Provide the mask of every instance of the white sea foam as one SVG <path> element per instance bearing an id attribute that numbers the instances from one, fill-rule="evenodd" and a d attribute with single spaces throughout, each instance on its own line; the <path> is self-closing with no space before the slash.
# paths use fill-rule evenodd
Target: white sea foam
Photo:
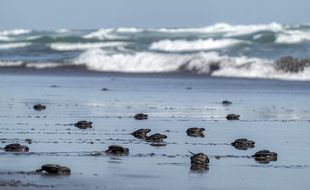
<path id="1" fill-rule="evenodd" d="M 87 67 L 92 70 L 102 71 L 125 72 L 169 72 L 176 71 L 179 65 L 178 62 L 181 62 L 183 58 L 177 55 L 172 55 L 168 56 L 159 54 L 144 52 L 133 54 L 118 54 L 110 55 L 103 51 L 99 49 L 91 49 L 93 50 L 88 50 L 82 54 L 81 54 L 79 58 L 75 60 L 75 64 L 86 64 Z"/>
<path id="2" fill-rule="evenodd" d="M 23 65 L 23 62 L 21 61 L 0 61 L 0 67 L 10 67 L 19 66 Z"/>
<path id="3" fill-rule="evenodd" d="M 215 40 L 211 38 L 210 39 L 190 41 L 186 40 L 163 40 L 156 42 L 155 42 L 150 45 L 150 49 L 154 50 L 171 51 L 189 51 L 206 50 L 222 48 L 226 48 L 232 46 L 242 43 L 246 43 L 247 42 L 235 39 L 225 39 Z"/>
<path id="4" fill-rule="evenodd" d="M 71 31 L 71 30 L 64 28 L 59 29 L 55 30 L 56 33 L 66 33 Z"/>
<path id="5" fill-rule="evenodd" d="M 31 43 L 25 42 L 17 42 L 13 43 L 10 43 L 0 44 L 0 49 L 8 49 L 21 48 L 26 47 L 31 45 Z"/>
<path id="6" fill-rule="evenodd" d="M 55 68 L 60 67 L 65 65 L 62 63 L 55 63 L 51 62 L 51 63 L 46 62 L 44 63 L 27 63 L 26 66 L 28 68 L 44 69 L 51 68 Z"/>
<path id="7" fill-rule="evenodd" d="M 115 30 L 115 31 L 119 33 L 132 33 L 143 32 L 144 30 L 145 29 L 131 27 L 127 28 L 122 27 L 118 28 Z"/>
<path id="8" fill-rule="evenodd" d="M 127 44 L 123 42 L 98 42 L 96 43 L 53 43 L 49 45 L 51 49 L 59 51 L 66 51 L 81 50 L 97 48 L 112 47 L 119 46 L 123 46 Z"/>
<path id="9" fill-rule="evenodd" d="M 248 25 L 232 25 L 225 23 L 218 23 L 210 26 L 198 28 L 169 28 L 151 29 L 151 30 L 159 32 L 172 33 L 193 33 L 191 32 L 198 33 L 221 33 L 225 35 L 227 37 L 237 36 L 242 35 L 249 34 L 262 31 L 269 31 L 278 32 L 284 30 L 285 28 L 284 26 L 278 23 L 273 22 L 273 23 L 268 24 Z"/>
<path id="10" fill-rule="evenodd" d="M 310 31 L 291 30 L 290 30 L 277 34 L 277 36 L 275 42 L 275 43 L 282 44 L 295 44 L 300 43 L 306 41 L 310 41 Z"/>
<path id="11" fill-rule="evenodd" d="M 0 34 L 0 41 L 12 41 L 13 39 L 13 38 L 6 36 L 1 36 Z"/>
<path id="12" fill-rule="evenodd" d="M 31 30 L 21 29 L 15 29 L 13 30 L 8 30 L 0 31 L 0 35 L 7 36 L 12 36 L 17 35 L 26 34 L 31 32 Z"/>
<path id="13" fill-rule="evenodd" d="M 99 29 L 96 31 L 95 31 L 83 36 L 83 38 L 88 39 L 95 39 L 104 40 L 109 39 L 107 40 L 122 39 L 127 39 L 127 37 L 117 35 L 114 33 L 113 33 L 115 29 L 109 28 L 107 29 Z"/>
<path id="14" fill-rule="evenodd" d="M 210 74 L 211 76 L 232 77 L 259 78 L 281 79 L 292 80 L 310 80 L 310 68 L 303 69 L 304 71 L 297 73 L 287 73 L 275 69 L 273 61 L 264 59 L 245 57 L 247 56 L 235 57 L 220 55 L 215 52 L 188 54 L 168 54 L 145 52 L 140 52 L 133 54 L 109 54 L 102 50 L 98 49 L 92 49 L 84 52 L 73 62 L 78 65 L 86 65 L 88 69 L 92 70 L 110 72 L 130 72 L 137 73 L 160 72 L 172 72 L 183 71 L 194 72 L 200 74 Z"/>

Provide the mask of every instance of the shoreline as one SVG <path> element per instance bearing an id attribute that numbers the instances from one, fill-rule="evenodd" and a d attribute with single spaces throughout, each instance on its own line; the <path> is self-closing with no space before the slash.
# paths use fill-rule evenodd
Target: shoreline
<path id="1" fill-rule="evenodd" d="M 246 81 L 275 82 L 298 83 L 308 83 L 308 80 L 292 80 L 282 79 L 260 78 L 256 78 L 234 77 L 224 77 L 212 76 L 205 74 L 199 74 L 187 72 L 161 72 L 141 73 L 119 72 L 108 72 L 89 70 L 85 66 L 72 67 L 72 66 L 49 68 L 44 68 L 40 69 L 34 68 L 27 68 L 20 66 L 14 67 L 0 67 L 0 75 L 17 76 L 15 75 L 22 76 L 49 76 L 54 77 L 52 76 L 59 77 L 115 77 L 124 78 L 128 77 L 141 78 L 169 78 L 182 79 L 186 78 L 191 79 L 196 79 L 201 80 L 199 79 L 212 80 L 228 80 L 243 81 L 248 80 Z"/>

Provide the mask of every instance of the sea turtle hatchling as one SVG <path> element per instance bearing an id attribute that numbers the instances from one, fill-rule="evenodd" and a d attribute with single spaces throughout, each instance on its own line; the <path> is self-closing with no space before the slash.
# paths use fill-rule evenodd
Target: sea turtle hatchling
<path id="1" fill-rule="evenodd" d="M 137 130 L 132 133 L 131 134 L 135 137 L 139 139 L 145 139 L 147 137 L 147 133 L 148 133 L 152 130 L 150 129 L 139 129 Z"/>
<path id="2" fill-rule="evenodd" d="M 209 169 L 208 163 L 209 165 L 209 159 L 207 155 L 203 153 L 197 153 L 197 154 L 190 152 L 193 155 L 190 157 L 191 161 L 191 165 L 190 169 L 193 171 L 198 172 L 203 172 Z"/>
<path id="3" fill-rule="evenodd" d="M 255 142 L 251 140 L 249 140 L 245 138 L 240 138 L 242 139 L 237 139 L 233 142 L 230 144 L 233 146 L 237 149 L 240 150 L 246 150 L 252 148 L 256 147 L 255 146 Z"/>
<path id="4" fill-rule="evenodd" d="M 277 161 L 277 155 L 278 157 L 277 153 L 269 151 L 270 150 L 262 150 L 257 152 L 253 155 L 252 156 L 253 158 L 260 163 L 265 163 L 265 164 L 270 162 L 271 161 Z"/>
<path id="5" fill-rule="evenodd" d="M 192 128 L 188 128 L 186 132 L 188 136 L 195 137 L 204 137 L 203 131 L 205 131 L 205 130 L 204 128 L 200 128 L 194 127 Z"/>
<path id="6" fill-rule="evenodd" d="M 73 125 L 76 127 L 82 129 L 92 128 L 92 122 L 87 122 L 89 121 L 81 120 L 83 121 L 79 121 Z"/>
<path id="7" fill-rule="evenodd" d="M 148 115 L 143 113 L 138 113 L 134 115 L 134 119 L 139 120 L 144 120 L 148 119 Z"/>
<path id="8" fill-rule="evenodd" d="M 16 143 L 12 143 L 14 144 L 9 144 L 4 147 L 4 151 L 11 152 L 27 152 L 29 151 L 29 147 L 27 147 L 27 146 Z"/>
<path id="9" fill-rule="evenodd" d="M 207 155 L 203 153 L 195 153 L 197 154 L 190 152 L 192 155 L 190 158 L 191 160 L 191 164 L 204 164 L 208 165 L 209 161 L 209 159 Z"/>
<path id="10" fill-rule="evenodd" d="M 150 136 L 146 137 L 146 141 L 151 142 L 163 142 L 163 139 L 165 139 L 168 137 L 166 135 L 158 133 L 156 133 Z"/>
<path id="11" fill-rule="evenodd" d="M 235 114 L 228 114 L 226 117 L 227 120 L 239 120 L 240 116 L 241 115 Z"/>
<path id="12" fill-rule="evenodd" d="M 70 175 L 71 171 L 70 168 L 63 166 L 62 166 L 55 164 L 46 164 L 41 166 L 41 169 L 38 169 L 37 172 L 45 172 L 49 174 L 62 175 Z"/>
<path id="13" fill-rule="evenodd" d="M 128 155 L 129 151 L 129 149 L 127 148 L 121 147 L 123 146 L 116 145 L 112 145 L 107 148 L 109 149 L 104 152 L 108 154 L 119 155 Z"/>
<path id="14" fill-rule="evenodd" d="M 231 101 L 225 100 L 221 102 L 223 103 L 222 104 L 225 106 L 231 105 L 233 103 Z"/>
<path id="15" fill-rule="evenodd" d="M 46 106 L 42 104 L 37 104 L 33 106 L 34 109 L 38 111 L 40 111 L 46 109 Z"/>

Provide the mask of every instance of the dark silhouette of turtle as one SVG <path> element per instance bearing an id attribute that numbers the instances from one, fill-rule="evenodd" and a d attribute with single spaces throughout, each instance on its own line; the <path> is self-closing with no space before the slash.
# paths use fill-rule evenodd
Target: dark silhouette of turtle
<path id="1" fill-rule="evenodd" d="M 163 139 L 165 139 L 168 137 L 166 135 L 158 133 L 156 133 L 150 136 L 146 137 L 146 141 L 151 142 L 163 142 Z"/>
<path id="2" fill-rule="evenodd" d="M 208 166 L 209 160 L 209 159 L 207 155 L 203 153 L 195 153 L 189 152 L 193 155 L 189 158 L 191 159 L 191 164 L 207 164 Z"/>
<path id="3" fill-rule="evenodd" d="M 37 172 L 45 172 L 49 174 L 62 175 L 70 175 L 71 171 L 70 168 L 63 166 L 62 166 L 55 164 L 46 164 L 41 166 L 41 169 L 38 169 Z"/>
<path id="4" fill-rule="evenodd" d="M 90 122 L 83 120 L 84 121 L 79 121 L 73 125 L 76 127 L 82 129 L 92 128 L 92 122 Z"/>
<path id="5" fill-rule="evenodd" d="M 102 88 L 101 91 L 109 91 L 109 89 L 107 88 Z"/>
<path id="6" fill-rule="evenodd" d="M 191 168 L 189 168 L 193 171 L 198 172 L 203 172 L 209 169 L 208 165 L 209 163 L 209 159 L 207 155 L 203 153 L 196 153 L 198 154 L 190 152 L 193 155 L 190 157 L 191 161 Z"/>
<path id="7" fill-rule="evenodd" d="M 256 147 L 255 146 L 255 142 L 251 140 L 249 140 L 245 138 L 240 138 L 242 139 L 237 139 L 233 142 L 230 144 L 233 146 L 237 149 L 242 150 L 246 150 L 252 148 Z"/>
<path id="8" fill-rule="evenodd" d="M 104 152 L 108 154 L 119 155 L 128 155 L 129 153 L 129 149 L 127 148 L 121 147 L 123 146 L 116 145 L 112 145 L 107 148 L 109 149 Z"/>
<path id="9" fill-rule="evenodd" d="M 134 119 L 139 120 L 143 120 L 148 119 L 148 115 L 143 113 L 138 113 L 134 115 Z"/>
<path id="10" fill-rule="evenodd" d="M 231 105 L 233 103 L 231 101 L 225 100 L 221 102 L 223 103 L 222 104 L 226 106 Z"/>
<path id="11" fill-rule="evenodd" d="M 46 109 L 46 106 L 42 104 L 37 104 L 33 106 L 34 109 L 38 111 L 40 111 Z"/>
<path id="12" fill-rule="evenodd" d="M 234 114 L 228 114 L 226 117 L 227 120 L 239 120 L 240 115 Z"/>
<path id="13" fill-rule="evenodd" d="M 4 151 L 11 152 L 28 152 L 29 150 L 29 148 L 27 146 L 16 143 L 11 144 L 7 145 L 4 147 Z"/>
<path id="14" fill-rule="evenodd" d="M 186 132 L 188 136 L 195 137 L 204 137 L 203 131 L 205 131 L 205 130 L 204 128 L 200 128 L 194 127 L 192 128 L 188 128 Z"/>
<path id="15" fill-rule="evenodd" d="M 145 139 L 147 137 L 147 133 L 148 133 L 152 130 L 150 129 L 139 129 L 137 130 L 132 133 L 131 134 L 135 137 L 139 139 Z"/>
<path id="16" fill-rule="evenodd" d="M 277 153 L 273 152 L 271 152 L 268 150 L 262 150 L 257 152 L 253 155 L 252 156 L 257 162 L 265 164 L 269 163 L 271 161 L 277 161 L 277 155 L 278 157 Z"/>

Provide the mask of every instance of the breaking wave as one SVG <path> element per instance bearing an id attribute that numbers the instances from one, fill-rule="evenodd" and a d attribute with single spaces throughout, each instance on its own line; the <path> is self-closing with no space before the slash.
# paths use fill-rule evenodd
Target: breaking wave
<path id="1" fill-rule="evenodd" d="M 114 29 L 110 28 L 108 29 L 100 29 L 96 31 L 90 33 L 83 36 L 83 38 L 88 39 L 92 39 L 107 40 L 124 39 L 126 39 L 126 37 L 122 36 L 120 36 L 114 33 Z"/>
<path id="2" fill-rule="evenodd" d="M 6 49 L 21 48 L 26 47 L 31 45 L 31 43 L 27 42 L 17 42 L 13 43 L 10 43 L 0 44 L 0 50 Z"/>
<path id="3" fill-rule="evenodd" d="M 295 72 L 289 69 L 285 70 L 273 61 L 265 59 L 246 57 L 247 56 L 233 57 L 218 54 L 217 52 L 207 52 L 192 54 L 167 54 L 146 52 L 142 52 L 131 54 L 109 54 L 102 50 L 97 49 L 86 50 L 82 55 L 73 62 L 77 65 L 86 65 L 87 68 L 91 70 L 109 72 L 131 72 L 135 73 L 172 72 L 187 72 L 199 74 L 206 74 L 211 76 L 226 77 L 266 78 L 273 79 L 302 80 L 310 80 L 310 65 L 303 65 L 303 68 Z M 293 65 L 297 63 L 293 59 L 289 65 Z"/>
<path id="4" fill-rule="evenodd" d="M 92 71 L 109 72 L 154 73 L 166 73 L 175 72 L 200 74 L 221 77 L 239 77 L 299 80 L 310 80 L 310 53 L 310 24 L 286 25 L 274 22 L 269 24 L 233 25 L 226 23 L 218 23 L 210 26 L 194 28 L 137 28 L 133 27 L 92 29 L 92 30 L 61 29 L 48 31 L 44 31 L 20 29 L 0 31 L 0 67 L 15 67 L 33 69 L 62 69 L 66 71 L 77 68 L 81 71 L 87 69 Z"/>
<path id="5" fill-rule="evenodd" d="M 240 40 L 234 39 L 227 39 L 215 40 L 211 38 L 210 39 L 190 41 L 186 40 L 162 40 L 158 42 L 155 42 L 150 45 L 150 49 L 154 50 L 171 51 L 188 51 L 207 50 L 214 49 L 231 47 L 232 46 L 243 43 L 248 43 L 248 42 Z"/>
<path id="6" fill-rule="evenodd" d="M 277 39 L 276 37 L 275 43 L 282 44 L 296 44 L 301 43 L 306 41 L 310 41 L 310 30 L 308 31 L 290 30 L 292 31 L 286 31 L 278 34 Z"/>
<path id="7" fill-rule="evenodd" d="M 97 48 L 112 47 L 123 46 L 127 44 L 123 42 L 97 42 L 95 43 L 53 43 L 49 45 L 51 49 L 59 51 L 65 51 L 82 50 Z M 1 45 L 0 47 L 1 49 Z"/>
<path id="8" fill-rule="evenodd" d="M 0 31 L 0 36 L 13 36 L 17 35 L 26 34 L 31 32 L 31 30 L 23 29 L 16 29 L 12 30 L 8 30 Z"/>

